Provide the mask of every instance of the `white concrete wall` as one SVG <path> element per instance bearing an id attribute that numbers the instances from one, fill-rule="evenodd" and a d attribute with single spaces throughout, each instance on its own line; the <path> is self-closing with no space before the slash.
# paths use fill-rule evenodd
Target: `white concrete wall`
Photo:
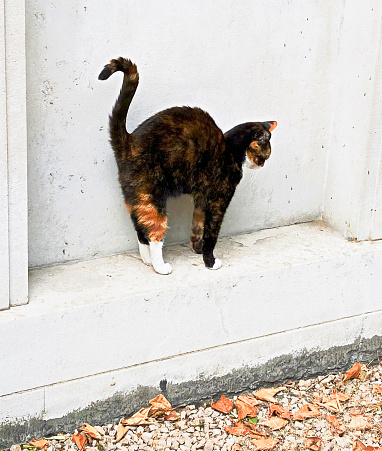
<path id="1" fill-rule="evenodd" d="M 328 168 L 324 206 L 324 218 L 345 236 L 359 240 L 382 239 L 382 154 L 381 150 L 382 136 L 382 52 L 381 44 L 382 38 L 382 3 L 374 1 L 365 3 L 360 9 L 360 2 L 353 0 L 345 2 L 344 17 L 341 27 L 339 54 L 337 65 L 337 75 L 334 81 L 336 87 L 333 102 L 328 159 Z M 366 25 L 360 27 L 360 23 Z"/>
<path id="2" fill-rule="evenodd" d="M 344 2 L 308 0 L 211 1 L 169 0 L 150 0 L 121 2 L 111 5 L 100 0 L 71 0 L 53 3 L 46 0 L 27 0 L 27 69 L 29 162 L 29 257 L 31 266 L 111 254 L 136 249 L 135 233 L 123 205 L 114 158 L 108 142 L 107 124 L 108 116 L 121 84 L 120 73 L 106 82 L 99 82 L 96 75 L 111 57 L 128 56 L 137 63 L 142 78 L 130 111 L 127 129 L 132 130 L 148 116 L 166 107 L 185 104 L 199 106 L 209 111 L 221 128 L 226 130 L 241 122 L 257 120 L 276 120 L 280 123 L 273 135 L 273 154 L 267 165 L 251 180 L 251 172 L 246 173 L 227 214 L 222 233 L 226 234 L 311 220 L 322 213 L 331 103 L 335 87 L 332 82 L 335 76 L 341 23 L 343 15 Z M 186 197 L 169 202 L 170 228 L 167 242 L 187 241 L 192 202 Z"/>

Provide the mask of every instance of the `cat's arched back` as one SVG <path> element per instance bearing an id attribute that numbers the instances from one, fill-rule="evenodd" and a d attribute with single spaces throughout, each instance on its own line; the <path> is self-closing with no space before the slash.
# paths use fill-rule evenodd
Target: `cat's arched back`
<path id="1" fill-rule="evenodd" d="M 119 179 L 127 209 L 130 214 L 137 233 L 140 254 L 144 264 L 151 265 L 158 274 L 169 274 L 172 270 L 171 265 L 163 261 L 162 250 L 163 242 L 168 226 L 166 211 L 166 202 L 168 197 L 183 194 L 191 194 L 194 201 L 194 210 L 190 238 L 190 247 L 194 252 L 202 254 L 205 266 L 210 269 L 219 269 L 222 263 L 213 253 L 224 215 L 242 175 L 242 166 L 245 162 L 250 167 L 262 167 L 271 154 L 270 140 L 272 131 L 277 125 L 276 121 L 262 122 L 250 122 L 238 125 L 224 134 L 216 124 L 209 114 L 199 108 L 183 107 L 175 107 L 164 110 L 147 119 L 130 134 L 126 129 L 126 117 L 139 81 L 137 66 L 127 59 L 120 58 L 109 61 L 98 77 L 103 81 L 119 70 L 124 73 L 123 84 L 109 120 L 110 141 L 114 151 L 119 171 Z"/>

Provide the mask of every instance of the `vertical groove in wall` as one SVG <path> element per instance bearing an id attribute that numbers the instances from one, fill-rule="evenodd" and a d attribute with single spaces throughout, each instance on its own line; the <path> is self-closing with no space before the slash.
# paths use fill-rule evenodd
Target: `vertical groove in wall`
<path id="1" fill-rule="evenodd" d="M 327 193 L 327 184 L 329 169 L 332 131 L 333 131 L 333 122 L 335 118 L 336 109 L 335 106 L 336 98 L 334 95 L 328 100 L 331 105 L 330 126 L 328 133 L 328 139 L 326 143 L 326 166 L 325 170 L 323 183 L 324 183 L 323 191 L 322 208 L 322 215 L 325 220 L 325 209 L 327 201 L 326 197 Z M 336 44 L 336 55 L 337 59 L 332 71 L 332 92 L 334 93 L 338 92 L 339 76 L 339 58 L 341 46 L 342 38 L 342 31 L 345 18 L 345 5 L 344 5 L 338 33 L 338 38 Z"/>
<path id="2" fill-rule="evenodd" d="M 27 225 L 28 221 L 27 194 L 27 179 L 26 98 L 25 30 L 25 5 L 24 0 L 4 0 L 5 52 L 6 106 L 6 117 L 8 157 L 8 221 L 9 227 L 8 231 L 9 237 L 9 293 L 10 305 L 21 305 L 28 303 L 28 252 L 27 248 L 28 236 Z"/>
<path id="3" fill-rule="evenodd" d="M 381 201 L 382 191 L 381 183 L 382 175 L 382 135 L 381 131 L 382 113 L 382 84 L 381 80 L 382 72 L 382 51 L 381 46 L 377 46 L 376 58 L 371 93 L 373 97 L 372 114 L 372 120 L 369 135 L 369 143 L 368 147 L 370 151 L 366 169 L 369 177 L 365 177 L 365 182 L 363 188 L 363 202 L 358 229 L 360 230 L 361 239 L 382 239 L 382 199 Z M 382 37 L 382 22 L 379 20 L 379 36 Z"/>
<path id="4" fill-rule="evenodd" d="M 0 284 L 1 288 L 0 295 L 0 310 L 4 309 L 9 307 L 9 242 L 8 219 L 8 163 L 7 126 L 6 91 L 5 61 L 6 63 L 5 26 L 5 6 L 4 1 L 1 1 L 0 8 L 0 57 L 3 61 L 0 77 L 0 105 L 1 111 L 0 115 L 1 119 L 0 126 Z"/>

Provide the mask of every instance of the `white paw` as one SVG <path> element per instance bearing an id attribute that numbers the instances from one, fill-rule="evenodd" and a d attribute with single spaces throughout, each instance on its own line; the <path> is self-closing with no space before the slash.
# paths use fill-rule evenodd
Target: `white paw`
<path id="1" fill-rule="evenodd" d="M 215 261 L 213 267 L 212 267 L 208 269 L 215 270 L 220 269 L 222 265 L 222 261 L 220 259 L 216 258 L 215 257 Z"/>
<path id="2" fill-rule="evenodd" d="M 166 275 L 171 273 L 172 271 L 172 266 L 168 263 L 163 263 L 165 264 L 155 265 L 154 266 L 154 270 L 159 274 Z"/>
<path id="3" fill-rule="evenodd" d="M 141 253 L 141 258 L 144 264 L 148 266 L 151 266 L 152 265 L 151 258 L 149 255 L 147 259 L 146 255 L 145 258 Z"/>
<path id="4" fill-rule="evenodd" d="M 139 250 L 140 256 L 144 264 L 150 266 L 152 265 L 150 250 L 150 249 L 149 245 L 145 245 L 141 243 L 138 240 Z"/>

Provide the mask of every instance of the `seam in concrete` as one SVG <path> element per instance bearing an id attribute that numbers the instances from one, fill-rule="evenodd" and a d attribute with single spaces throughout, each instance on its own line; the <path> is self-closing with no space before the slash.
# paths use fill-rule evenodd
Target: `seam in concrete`
<path id="1" fill-rule="evenodd" d="M 343 320 L 355 318 L 365 318 L 366 315 L 382 313 L 382 309 L 374 311 L 366 312 L 356 315 L 352 315 L 339 319 L 321 322 L 282 331 L 245 339 L 205 348 L 201 349 L 178 354 L 148 361 L 132 365 L 117 368 L 106 371 L 90 374 L 80 377 L 45 385 L 35 387 L 30 389 L 13 392 L 2 395 L 0 395 L 0 399 L 12 395 L 25 393 L 33 391 L 61 385 L 66 383 L 85 379 L 91 377 L 95 377 L 104 374 L 121 371 L 149 364 L 173 359 L 188 355 L 210 351 L 216 349 L 220 349 L 231 345 L 243 343 L 262 338 L 279 335 L 280 334 L 293 332 L 299 330 L 303 330 L 312 327 L 339 322 Z M 362 336 L 364 329 L 364 319 L 362 322 L 362 328 L 357 340 L 360 346 Z M 45 409 L 45 389 L 44 391 L 44 411 Z"/>

